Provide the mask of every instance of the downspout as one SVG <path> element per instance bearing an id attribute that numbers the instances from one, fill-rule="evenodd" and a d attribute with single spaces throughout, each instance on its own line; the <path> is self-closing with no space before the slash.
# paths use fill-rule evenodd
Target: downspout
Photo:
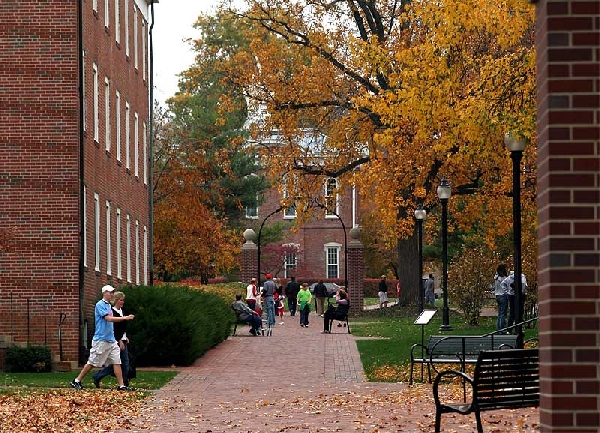
<path id="1" fill-rule="evenodd" d="M 78 42 L 77 46 L 78 52 L 78 84 L 79 102 L 79 129 L 78 133 L 79 143 L 79 159 L 78 163 L 79 167 L 79 251 L 78 282 L 79 304 L 79 316 L 78 320 L 79 336 L 79 362 L 83 358 L 85 348 L 81 341 L 87 340 L 87 335 L 83 335 L 84 284 L 85 269 L 83 260 L 84 254 L 83 248 L 84 248 L 83 230 L 85 221 L 84 208 L 84 193 L 85 189 L 84 170 L 84 132 L 83 134 L 84 118 L 84 73 L 83 69 L 84 65 L 83 23 L 83 11 L 82 0 L 77 1 L 78 25 L 77 33 Z"/>
<path id="2" fill-rule="evenodd" d="M 151 21 L 149 35 L 150 46 L 149 61 L 149 70 L 150 74 L 149 81 L 149 138 L 149 150 L 148 155 L 149 179 L 148 183 L 149 187 L 149 244 L 148 248 L 149 266 L 149 284 L 153 286 L 154 278 L 153 244 L 153 152 L 154 130 L 153 123 L 154 119 L 153 110 L 154 104 L 153 93 L 153 68 L 154 64 L 153 59 L 153 38 L 154 16 L 154 6 L 155 0 L 151 0 Z"/>

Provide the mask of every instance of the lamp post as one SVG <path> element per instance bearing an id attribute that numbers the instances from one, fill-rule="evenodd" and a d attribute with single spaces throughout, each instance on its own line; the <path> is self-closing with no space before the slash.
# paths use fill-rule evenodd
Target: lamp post
<path id="1" fill-rule="evenodd" d="M 523 348 L 523 332 L 522 328 L 524 300 L 522 290 L 521 228 L 520 177 L 520 162 L 527 143 L 524 139 L 509 132 L 504 135 L 504 144 L 511 154 L 513 178 L 512 180 L 513 200 L 513 253 L 515 282 L 515 313 L 517 340 L 517 348 Z"/>
<path id="2" fill-rule="evenodd" d="M 451 188 L 450 184 L 446 178 L 443 178 L 437 188 L 437 194 L 442 206 L 442 241 L 443 281 L 442 290 L 443 288 L 443 321 L 439 331 L 451 331 L 452 327 L 450 326 L 448 300 L 448 290 L 447 283 L 448 275 L 447 238 L 447 204 L 451 194 Z"/>
<path id="3" fill-rule="evenodd" d="M 419 297 L 418 308 L 419 308 L 418 315 L 424 310 L 424 300 L 423 273 L 423 262 L 422 239 L 423 233 L 422 229 L 424 220 L 426 216 L 426 212 L 423 207 L 420 203 L 414 213 L 418 228 L 418 238 L 419 260 Z"/>
<path id="4" fill-rule="evenodd" d="M 257 237 L 257 284 L 260 288 L 261 266 L 261 236 L 262 230 L 267 220 L 274 214 L 279 212 L 285 208 L 283 206 L 279 206 L 279 207 L 267 215 L 263 220 L 260 227 Z"/>

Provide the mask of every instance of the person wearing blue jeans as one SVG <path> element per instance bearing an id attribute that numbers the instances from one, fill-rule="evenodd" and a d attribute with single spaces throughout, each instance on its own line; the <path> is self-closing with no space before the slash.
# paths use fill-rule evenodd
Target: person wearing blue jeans
<path id="1" fill-rule="evenodd" d="M 117 322 L 114 325 L 114 332 L 115 338 L 119 345 L 122 372 L 124 385 L 127 387 L 129 386 L 129 340 L 126 333 L 127 321 Z M 114 316 L 123 317 L 124 315 L 123 307 L 125 300 L 124 292 L 116 291 L 113 297 L 113 306 L 112 308 Z M 114 369 L 113 365 L 109 365 L 93 373 L 93 380 L 96 388 L 100 388 L 100 383 L 103 378 L 109 375 L 114 375 Z"/>
<path id="2" fill-rule="evenodd" d="M 275 283 L 272 279 L 272 275 L 268 272 L 266 275 L 266 280 L 263 286 L 263 291 L 262 295 L 264 299 L 265 308 L 267 315 L 267 322 L 270 327 L 274 326 L 276 324 L 275 315 L 275 306 L 273 294 L 277 291 L 277 287 Z"/>

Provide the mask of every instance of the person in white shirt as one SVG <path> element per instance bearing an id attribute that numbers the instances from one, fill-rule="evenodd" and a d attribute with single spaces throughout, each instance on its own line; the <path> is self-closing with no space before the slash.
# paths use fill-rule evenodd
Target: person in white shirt
<path id="1" fill-rule="evenodd" d="M 515 322 L 516 319 L 515 314 L 516 303 L 515 284 L 514 282 L 515 278 L 514 272 L 515 271 L 511 270 L 508 277 L 502 282 L 504 289 L 508 294 L 508 298 L 509 310 L 507 327 L 511 327 Z M 527 282 L 524 274 L 521 274 L 522 291 L 521 296 L 521 309 L 524 306 L 527 286 Z"/>
<path id="2" fill-rule="evenodd" d="M 256 285 L 256 278 L 252 278 L 251 283 L 247 286 L 246 301 L 247 305 L 253 310 L 256 311 L 256 305 L 258 293 L 258 289 Z"/>

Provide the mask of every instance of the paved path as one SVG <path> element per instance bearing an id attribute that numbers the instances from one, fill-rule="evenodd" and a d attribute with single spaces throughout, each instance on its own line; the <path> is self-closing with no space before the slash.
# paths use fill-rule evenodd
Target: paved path
<path id="1" fill-rule="evenodd" d="M 366 383 L 354 337 L 343 328 L 334 327 L 332 335 L 321 334 L 323 319 L 312 314 L 310 328 L 300 328 L 297 317 L 285 316 L 285 325 L 277 325 L 271 337 L 251 337 L 246 328 L 238 329 L 239 335 L 228 339 L 199 359 L 193 366 L 182 368 L 180 374 L 155 394 L 138 418 L 130 420 L 128 428 L 119 432 L 201 433 L 216 432 L 254 433 L 265 432 L 432 432 L 435 412 L 430 385 L 421 385 L 410 388 L 404 383 Z M 539 417 L 537 409 L 515 411 L 499 411 L 483 414 L 487 432 L 535 432 Z M 475 432 L 475 416 L 460 416 L 444 415 L 443 420 L 443 432 Z"/>

